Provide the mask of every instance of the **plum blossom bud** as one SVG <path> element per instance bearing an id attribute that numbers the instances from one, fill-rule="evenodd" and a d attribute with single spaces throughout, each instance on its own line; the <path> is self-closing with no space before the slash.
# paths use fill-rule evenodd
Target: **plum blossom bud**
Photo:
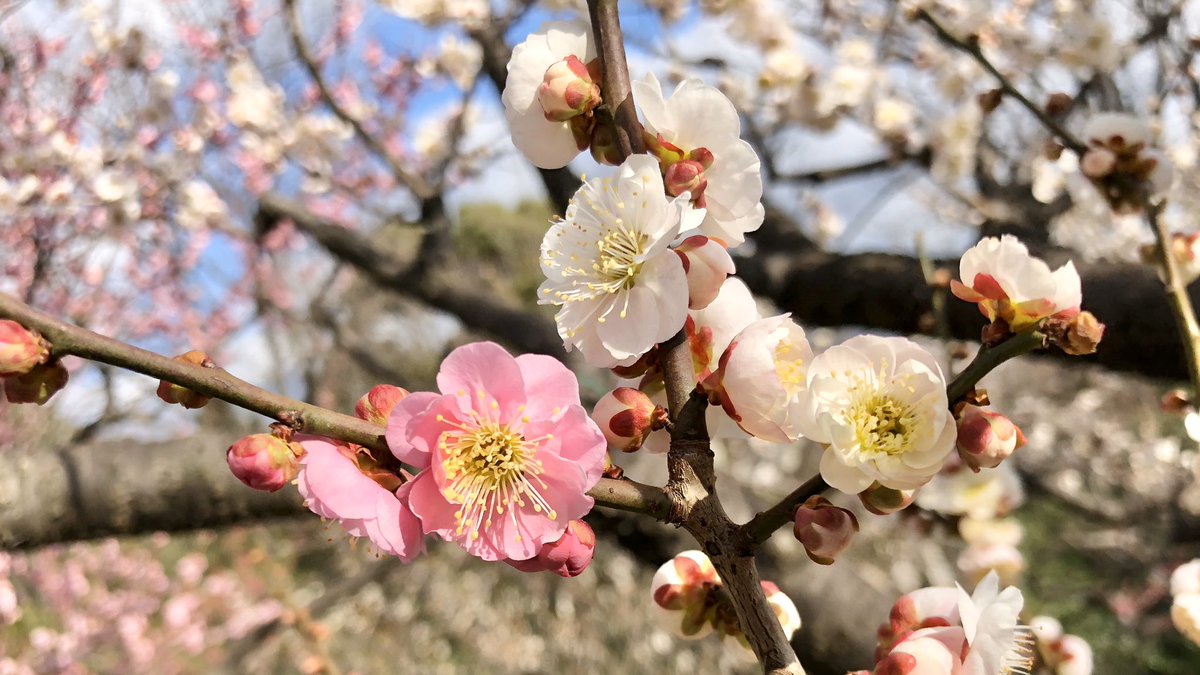
<path id="1" fill-rule="evenodd" d="M 670 165 L 665 171 L 664 182 L 667 193 L 672 196 L 679 196 L 689 192 L 692 199 L 697 201 L 697 205 L 704 206 L 697 200 L 702 200 L 704 191 L 708 185 L 704 173 L 704 167 L 697 161 L 684 160 Z"/>
<path id="2" fill-rule="evenodd" d="M 1192 405 L 1190 396 L 1183 389 L 1174 389 L 1165 393 L 1160 400 L 1160 409 L 1165 413 L 1173 415 L 1182 415 L 1186 413 L 1190 410 Z"/>
<path id="3" fill-rule="evenodd" d="M 904 490 L 891 489 L 876 482 L 858 495 L 863 506 L 872 514 L 884 516 L 900 511 L 913 503 L 917 493 L 916 489 Z"/>
<path id="4" fill-rule="evenodd" d="M 600 428 L 608 442 L 610 448 L 617 449 L 623 452 L 634 452 L 639 450 L 652 431 L 663 428 L 667 421 L 667 412 L 656 404 L 642 391 L 628 387 L 619 387 L 603 396 L 597 403 L 592 414 L 592 418 Z"/>
<path id="5" fill-rule="evenodd" d="M 359 399 L 355 407 L 355 414 L 359 418 L 385 427 L 393 409 L 400 401 L 409 395 L 409 391 L 392 385 L 382 384 L 374 387 L 366 394 Z"/>
<path id="6" fill-rule="evenodd" d="M 13 321 L 0 319 L 0 376 L 9 376 L 27 374 L 31 369 L 47 360 L 49 352 L 45 343 L 39 336 Z"/>
<path id="7" fill-rule="evenodd" d="M 1006 416 L 967 404 L 959 415 L 957 445 L 960 457 L 976 473 L 982 468 L 994 468 L 1025 444 L 1026 440 L 1021 431 Z"/>
<path id="8" fill-rule="evenodd" d="M 34 367 L 25 374 L 9 377 L 3 379 L 5 396 L 9 403 L 19 404 L 24 403 L 45 404 L 53 395 L 66 386 L 70 374 L 59 361 L 52 361 Z"/>
<path id="9" fill-rule="evenodd" d="M 1094 665 L 1094 659 L 1091 647 L 1086 640 L 1075 635 L 1065 634 L 1060 622 L 1052 617 L 1038 616 L 1031 619 L 1030 626 L 1039 646 L 1039 651 L 1045 664 L 1054 675 L 1091 675 Z"/>
<path id="10" fill-rule="evenodd" d="M 997 88 L 989 90 L 978 95 L 977 100 L 982 112 L 986 115 L 994 111 L 1002 102 L 1004 93 L 1002 89 Z"/>
<path id="11" fill-rule="evenodd" d="M 1073 101 L 1071 96 L 1062 92 L 1055 92 L 1048 97 L 1044 106 L 1044 111 L 1049 115 L 1053 117 L 1058 117 L 1068 112 Z"/>
<path id="12" fill-rule="evenodd" d="M 835 506 L 827 499 L 819 495 L 808 498 L 794 513 L 794 535 L 803 544 L 810 559 L 821 565 L 831 565 L 841 553 L 849 547 L 852 540 L 859 530 L 859 524 L 855 515 L 848 510 Z"/>
<path id="13" fill-rule="evenodd" d="M 735 265 L 726 248 L 717 240 L 700 235 L 696 235 L 686 239 L 673 249 L 680 256 L 687 278 L 689 293 L 689 310 L 701 310 L 708 306 L 717 296 L 726 278 L 735 272 Z"/>
<path id="14" fill-rule="evenodd" d="M 712 609 L 712 599 L 714 591 L 721 586 L 721 579 L 706 554 L 697 550 L 688 550 L 677 555 L 658 569 L 651 583 L 651 592 L 654 603 L 661 609 L 663 622 L 678 636 L 687 639 L 697 639 L 713 631 L 716 617 Z"/>
<path id="15" fill-rule="evenodd" d="M 569 523 L 567 530 L 559 540 L 544 545 L 535 557 L 527 560 L 504 560 L 510 566 L 525 572 L 534 572 L 549 571 L 566 578 L 571 578 L 577 576 L 586 570 L 593 558 L 596 540 L 593 530 L 583 520 L 574 520 Z"/>
<path id="16" fill-rule="evenodd" d="M 958 627 L 922 628 L 912 633 L 895 646 L 886 656 L 877 663 L 873 675 L 960 675 L 963 671 L 963 665 L 959 655 L 963 653 L 962 645 L 965 641 L 963 630 Z"/>
<path id="17" fill-rule="evenodd" d="M 198 393 L 181 386 L 162 380 L 159 385 L 156 393 L 159 398 L 168 404 L 178 404 L 187 409 L 194 409 L 201 408 L 209 402 L 210 397 Z M 204 368 L 216 368 L 214 362 L 204 352 L 197 350 L 192 350 L 173 358 L 178 361 Z"/>
<path id="18" fill-rule="evenodd" d="M 768 603 L 774 611 L 777 618 L 780 622 L 786 637 L 790 640 L 794 634 L 801 626 L 801 617 L 793 601 L 772 582 L 768 581 L 761 581 L 761 586 Z"/>
<path id="19" fill-rule="evenodd" d="M 594 160 L 603 165 L 618 166 L 623 162 L 623 152 L 613 128 L 607 124 L 593 124 L 589 132 L 589 137 L 585 143 L 579 143 L 581 148 L 590 146 L 590 151 Z M 581 118 L 572 119 L 573 129 L 575 129 L 574 123 Z"/>
<path id="20" fill-rule="evenodd" d="M 1116 169 L 1117 157 L 1113 152 L 1105 148 L 1092 148 L 1087 151 L 1080 162 L 1080 170 L 1086 176 L 1094 180 L 1099 180 L 1108 176 Z"/>
<path id="21" fill-rule="evenodd" d="M 538 90 L 537 97 L 547 120 L 561 122 L 589 113 L 601 103 L 601 96 L 599 87 L 594 81 L 585 64 L 576 55 L 572 54 L 550 66 L 545 72 L 542 84 Z"/>
<path id="22" fill-rule="evenodd" d="M 295 477 L 298 471 L 298 458 L 305 452 L 299 444 L 289 442 L 272 434 L 260 433 L 241 438 L 227 449 L 227 462 L 232 472 L 239 480 L 252 489 L 270 492 L 279 490 Z"/>

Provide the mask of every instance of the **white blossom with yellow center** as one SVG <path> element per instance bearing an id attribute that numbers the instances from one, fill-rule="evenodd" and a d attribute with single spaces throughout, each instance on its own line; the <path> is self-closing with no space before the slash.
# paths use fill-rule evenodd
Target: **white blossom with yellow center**
<path id="1" fill-rule="evenodd" d="M 807 370 L 806 389 L 801 393 L 796 426 L 805 437 L 827 445 L 821 464 L 821 476 L 834 488 L 854 495 L 877 481 L 888 488 L 903 490 L 918 488 L 929 481 L 955 449 L 956 426 L 948 407 L 945 381 L 936 360 L 926 351 L 906 338 L 894 337 L 858 336 L 815 357 Z"/>
<path id="2" fill-rule="evenodd" d="M 440 491 L 449 502 L 460 505 L 453 515 L 457 525 L 455 535 L 479 539 L 481 529 L 492 529 L 495 519 L 507 517 L 515 520 L 517 510 L 531 504 L 534 513 L 544 513 L 553 521 L 558 516 L 541 493 L 549 487 L 540 479 L 545 469 L 535 457 L 537 446 L 553 437 L 526 438 L 522 433 L 523 426 L 530 421 L 523 414 L 523 406 L 517 409 L 518 416 L 507 423 L 499 421 L 497 405 L 493 402 L 490 414 L 481 414 L 472 408 L 467 420 L 456 422 L 438 414 L 438 421 L 450 425 L 453 429 L 442 434 L 437 447 L 441 458 L 440 469 L 446 476 Z"/>
<path id="3" fill-rule="evenodd" d="M 541 245 L 541 268 L 547 279 L 539 288 L 539 303 L 561 306 L 555 317 L 560 335 L 568 349 L 580 349 L 589 365 L 602 368 L 631 364 L 658 343 L 667 340 L 682 328 L 687 316 L 689 295 L 683 263 L 668 246 L 683 232 L 696 227 L 704 218 L 704 210 L 691 208 L 687 193 L 675 198 L 667 198 L 657 160 L 647 155 L 632 155 L 622 164 L 616 177 L 588 180 L 573 197 L 564 219 L 552 225 Z"/>
<path id="4" fill-rule="evenodd" d="M 814 356 L 802 328 L 789 319 L 788 314 L 756 320 L 735 337 L 722 357 L 718 397 L 725 412 L 746 432 L 760 439 L 773 442 L 787 442 L 797 440 L 801 434 L 795 422 L 800 412 L 800 395 L 805 388 L 807 369 Z"/>

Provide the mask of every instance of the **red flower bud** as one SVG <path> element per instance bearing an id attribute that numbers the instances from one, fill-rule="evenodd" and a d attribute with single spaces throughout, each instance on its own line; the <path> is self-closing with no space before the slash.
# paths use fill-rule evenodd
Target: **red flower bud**
<path id="1" fill-rule="evenodd" d="M 561 122 L 589 113 L 601 103 L 601 96 L 599 87 L 593 80 L 585 64 L 576 55 L 569 55 L 564 59 L 553 64 L 545 72 L 543 82 L 538 91 L 537 96 L 547 120 Z"/>
<path id="2" fill-rule="evenodd" d="M 48 363 L 37 365 L 25 374 L 4 378 L 4 391 L 6 399 L 11 403 L 17 404 L 24 403 L 34 403 L 38 405 L 43 405 L 58 391 L 65 387 L 69 378 L 69 374 L 65 367 L 58 361 L 53 361 Z"/>
<path id="3" fill-rule="evenodd" d="M 197 409 L 203 407 L 211 398 L 167 381 L 161 380 L 156 393 L 159 398 L 169 404 L 178 404 L 187 409 Z M 173 358 L 178 361 L 204 368 L 216 368 L 215 364 L 204 352 L 197 350 L 192 350 Z"/>
<path id="4" fill-rule="evenodd" d="M 819 564 L 826 565 L 833 564 L 837 557 L 848 548 L 854 536 L 859 530 L 859 524 L 855 515 L 848 510 L 835 506 L 827 499 L 819 495 L 811 497 L 795 510 L 793 534 L 803 544 L 810 559 Z"/>
<path id="5" fill-rule="evenodd" d="M 297 443 L 290 443 L 271 434 L 263 433 L 243 437 L 227 449 L 227 462 L 233 474 L 247 486 L 257 490 L 272 492 L 279 490 L 296 476 L 298 469 L 298 457 L 304 454 L 303 448 Z"/>
<path id="6" fill-rule="evenodd" d="M 971 405 L 965 405 L 960 413 L 957 443 L 960 457 L 976 473 L 982 468 L 994 468 L 1027 442 L 1019 429 L 1006 416 Z"/>
<path id="7" fill-rule="evenodd" d="M 45 362 L 50 355 L 45 343 L 39 336 L 13 321 L 0 319 L 0 376 L 21 375 L 27 373 L 36 366 Z"/>
<path id="8" fill-rule="evenodd" d="M 600 428 L 611 448 L 627 452 L 634 452 L 639 450 L 652 431 L 664 427 L 666 422 L 666 412 L 655 404 L 644 392 L 630 387 L 620 387 L 604 395 L 597 403 L 592 414 L 592 418 Z"/>
<path id="9" fill-rule="evenodd" d="M 382 426 L 386 426 L 391 413 L 395 406 L 404 398 L 409 395 L 408 390 L 390 385 L 382 384 L 374 387 L 366 394 L 359 399 L 355 407 L 355 414 L 359 418 Z"/>
<path id="10" fill-rule="evenodd" d="M 555 542 L 544 545 L 535 557 L 523 561 L 505 560 L 507 564 L 521 571 L 530 572 L 549 571 L 567 578 L 575 577 L 585 571 L 593 557 L 596 540 L 593 530 L 583 520 L 572 520 L 562 537 Z"/>
<path id="11" fill-rule="evenodd" d="M 685 160 L 668 165 L 664 177 L 665 191 L 672 196 L 678 196 L 686 193 L 690 193 L 691 200 L 699 206 L 703 206 L 704 202 L 703 198 L 707 183 L 703 166 L 697 161 Z"/>

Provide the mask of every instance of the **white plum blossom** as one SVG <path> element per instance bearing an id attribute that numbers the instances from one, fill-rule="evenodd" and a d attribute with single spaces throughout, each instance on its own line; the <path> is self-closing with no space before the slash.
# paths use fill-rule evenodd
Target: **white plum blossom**
<path id="1" fill-rule="evenodd" d="M 1024 600 L 1020 590 L 1010 585 L 1000 591 L 998 575 L 990 572 L 977 586 L 970 596 L 959 586 L 959 616 L 969 648 L 964 660 L 965 672 L 971 675 L 985 675 L 1009 672 L 1028 672 L 1032 664 L 1032 630 L 1018 623 Z"/>
<path id="2" fill-rule="evenodd" d="M 446 73 L 459 89 L 465 91 L 470 88 L 479 70 L 482 60 L 482 49 L 476 41 L 462 39 L 448 33 L 442 40 L 439 46 L 440 52 L 438 63 L 442 71 Z"/>
<path id="3" fill-rule="evenodd" d="M 977 303 L 982 314 L 992 321 L 1003 319 L 1015 333 L 1034 326 L 1043 319 L 1055 315 L 1068 316 L 1078 312 L 1082 300 L 1080 277 L 1071 261 L 1054 271 L 1043 261 L 1030 255 L 1025 245 L 1010 234 L 999 237 L 986 237 L 965 253 L 960 262 L 960 282 L 952 280 L 951 287 L 955 296 L 965 301 Z"/>
<path id="4" fill-rule="evenodd" d="M 514 144 L 530 162 L 541 168 L 559 168 L 565 166 L 587 146 L 579 136 L 584 132 L 574 120 L 560 121 L 548 119 L 538 96 L 548 69 L 569 57 L 575 57 L 585 64 L 595 58 L 596 52 L 589 30 L 585 26 L 569 24 L 552 24 L 531 35 L 513 49 L 502 99 Z"/>
<path id="5" fill-rule="evenodd" d="M 952 460 L 932 481 L 918 492 L 915 503 L 922 508 L 951 516 L 967 516 L 971 518 L 993 518 L 1007 513 L 1024 502 L 1024 491 L 1018 475 L 1010 464 L 1002 464 L 994 470 L 975 472 Z"/>
<path id="6" fill-rule="evenodd" d="M 800 396 L 799 411 L 795 418 L 796 429 L 807 438 L 827 445 L 820 464 L 821 475 L 830 486 L 850 494 L 859 493 L 876 481 L 886 487 L 901 490 L 919 488 L 938 472 L 955 449 L 956 425 L 948 406 L 943 373 L 933 356 L 912 341 L 901 337 L 857 336 L 816 356 L 808 367 L 805 387 Z"/>
<path id="7" fill-rule="evenodd" d="M 973 100 L 962 105 L 934 127 L 932 142 L 934 151 L 931 172 L 939 182 L 952 183 L 968 175 L 974 170 L 976 154 L 982 129 L 983 118 L 981 107 Z"/>
<path id="8" fill-rule="evenodd" d="M 558 331 L 568 349 L 579 349 L 590 366 L 603 368 L 630 365 L 657 343 L 665 341 L 681 329 L 687 317 L 689 294 L 683 262 L 668 246 L 682 233 L 693 228 L 703 217 L 703 210 L 692 209 L 686 197 L 667 198 L 657 162 L 649 155 L 632 155 L 622 164 L 616 177 L 588 180 L 573 197 L 563 220 L 552 225 L 541 245 L 541 268 L 547 279 L 539 288 L 539 303 L 560 305 L 556 318 Z"/>
<path id="9" fill-rule="evenodd" d="M 746 432 L 760 439 L 779 443 L 797 440 L 800 436 L 796 421 L 801 413 L 800 393 L 804 390 L 806 371 L 813 358 L 813 353 L 803 330 L 785 314 L 758 320 L 746 327 L 734 338 L 721 357 L 717 395 L 725 412 Z"/>
<path id="10" fill-rule="evenodd" d="M 284 127 L 284 119 L 281 112 L 285 94 L 277 87 L 269 87 L 264 81 L 261 74 L 247 54 L 234 57 L 228 71 L 227 80 L 229 88 L 229 94 L 227 114 L 229 121 L 237 127 L 263 134 L 279 132 Z"/>
<path id="11" fill-rule="evenodd" d="M 745 233 L 759 229 L 765 216 L 761 201 L 763 186 L 759 159 L 751 146 L 740 138 L 740 117 L 732 102 L 719 90 L 696 79 L 684 80 L 669 98 L 665 97 L 657 79 L 651 74 L 646 79 L 634 82 L 632 86 L 635 98 L 643 114 L 647 136 L 654 139 L 651 150 L 658 156 L 668 177 L 678 169 L 690 169 L 699 173 L 701 194 L 690 193 L 694 203 L 708 210 L 699 232 L 730 247 L 742 244 Z"/>
<path id="12" fill-rule="evenodd" d="M 1200 557 L 1177 567 L 1170 576 L 1170 591 L 1173 596 L 1178 596 L 1188 594 L 1200 594 Z"/>
<path id="13" fill-rule="evenodd" d="M 198 229 L 208 226 L 220 227 L 226 224 L 228 217 L 228 210 L 226 204 L 205 180 L 195 179 L 185 183 L 180 190 L 179 208 L 176 217 L 178 223 L 182 226 L 189 229 Z"/>

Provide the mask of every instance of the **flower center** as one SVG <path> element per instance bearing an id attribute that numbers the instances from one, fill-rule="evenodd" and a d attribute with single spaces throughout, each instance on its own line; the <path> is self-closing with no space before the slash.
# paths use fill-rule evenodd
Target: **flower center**
<path id="1" fill-rule="evenodd" d="M 863 452 L 872 455 L 897 455 L 909 450 L 911 430 L 916 426 L 914 411 L 906 404 L 889 395 L 876 393 L 869 396 L 859 398 L 852 406 L 850 414 L 856 437 Z"/>
<path id="2" fill-rule="evenodd" d="M 540 478 L 545 469 L 535 457 L 536 446 L 552 436 L 526 440 L 518 428 L 529 419 L 523 418 L 513 426 L 488 417 L 483 417 L 473 410 L 467 423 L 457 423 L 439 415 L 438 420 L 455 428 L 443 433 L 439 442 L 446 482 L 441 486 L 443 495 L 450 501 L 461 506 L 454 514 L 457 525 L 456 535 L 479 539 L 481 529 L 493 527 L 495 517 L 507 516 L 516 524 L 516 510 L 531 505 L 535 513 L 545 513 L 553 521 L 557 516 L 541 493 L 548 487 Z"/>
<path id="3" fill-rule="evenodd" d="M 789 340 L 785 338 L 778 343 L 774 351 L 774 366 L 777 377 L 790 398 L 798 393 L 806 385 L 806 366 L 803 351 L 799 349 Z"/>
<path id="4" fill-rule="evenodd" d="M 1030 626 L 1017 625 L 1010 648 L 1004 655 L 1000 675 L 1029 675 L 1032 671 L 1035 659 L 1033 655 L 1036 647 L 1036 638 Z"/>
<path id="5" fill-rule="evenodd" d="M 646 235 L 632 232 L 622 228 L 610 232 L 598 241 L 599 255 L 594 267 L 604 282 L 598 285 L 605 289 L 607 293 L 612 293 L 632 287 L 642 266 L 643 247 L 647 239 Z"/>

